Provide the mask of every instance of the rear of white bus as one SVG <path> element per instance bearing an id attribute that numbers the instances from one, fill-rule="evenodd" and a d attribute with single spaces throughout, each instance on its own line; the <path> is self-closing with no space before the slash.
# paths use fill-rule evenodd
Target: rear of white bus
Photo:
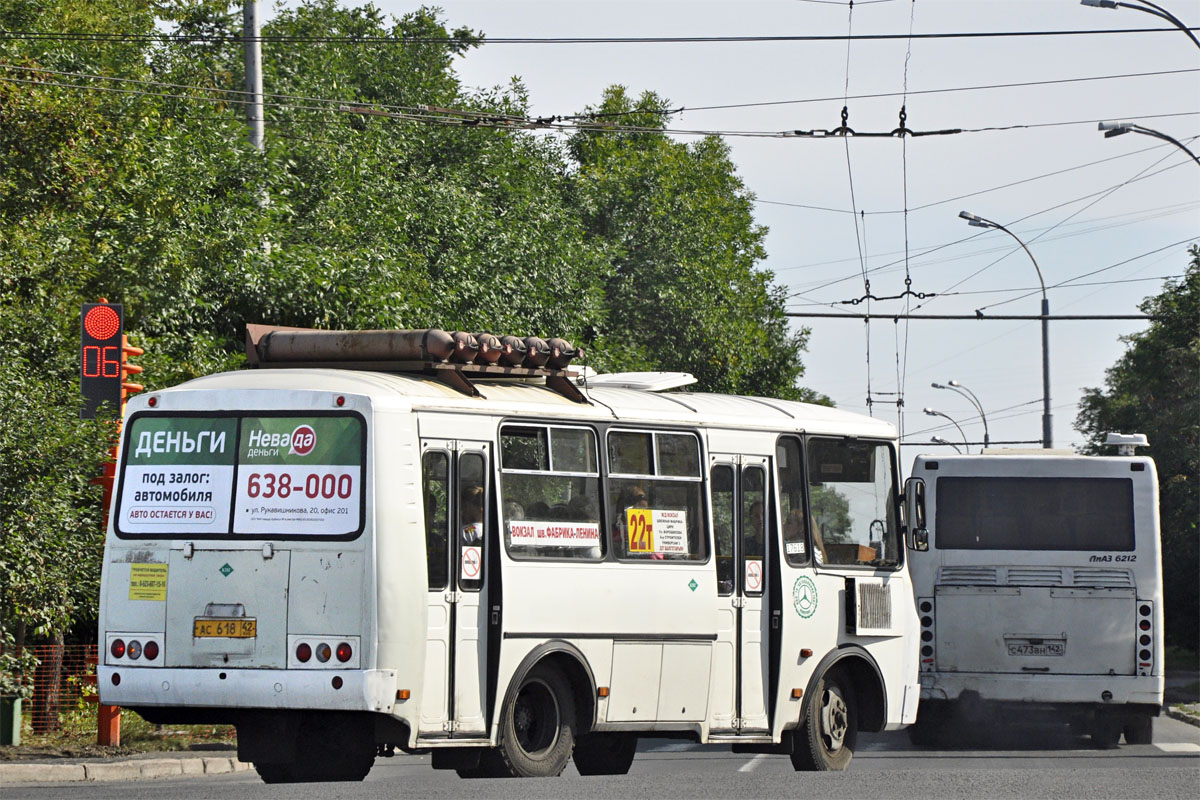
<path id="1" fill-rule="evenodd" d="M 376 745 L 369 712 L 391 712 L 395 690 L 395 673 L 370 668 L 374 663 L 375 579 L 373 564 L 370 404 L 366 397 L 329 391 L 229 388 L 250 383 L 246 378 L 218 378 L 219 389 L 175 389 L 130 401 L 124 428 L 101 587 L 99 688 L 102 703 L 133 709 L 154 723 L 236 723 L 241 758 L 267 767 L 270 781 L 272 764 L 296 764 L 316 739 L 344 744 L 345 754 L 326 748 L 323 769 L 349 777 L 370 767 Z M 207 378 L 192 386 L 215 385 Z"/>
<path id="2" fill-rule="evenodd" d="M 1153 460 L 1140 457 L 1104 457 L 987 455 L 939 457 L 917 456 L 909 486 L 910 501 L 919 489 L 925 509 L 913 511 L 928 530 L 929 550 L 912 554 L 911 568 L 922 629 L 921 656 L 922 700 L 913 739 L 932 742 L 944 727 L 956 721 L 1065 722 L 1090 735 L 1099 747 L 1115 746 L 1123 732 L 1127 743 L 1148 743 L 1163 701 L 1163 623 L 1157 481 Z"/>

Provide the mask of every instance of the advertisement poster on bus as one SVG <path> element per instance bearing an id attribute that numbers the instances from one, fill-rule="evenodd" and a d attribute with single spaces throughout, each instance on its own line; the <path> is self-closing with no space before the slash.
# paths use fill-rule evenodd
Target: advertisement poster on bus
<path id="1" fill-rule="evenodd" d="M 239 534 L 269 534 L 283 532 L 306 535 L 345 535 L 359 529 L 363 473 L 362 425 L 358 417 L 246 417 L 241 424 L 233 531 Z"/>

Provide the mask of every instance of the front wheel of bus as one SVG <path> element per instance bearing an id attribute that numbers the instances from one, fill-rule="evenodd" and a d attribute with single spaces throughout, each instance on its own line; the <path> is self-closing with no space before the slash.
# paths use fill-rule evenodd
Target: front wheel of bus
<path id="1" fill-rule="evenodd" d="M 510 774 L 515 777 L 546 777 L 560 775 L 571 758 L 574 746 L 575 706 L 571 687 L 559 669 L 552 665 L 543 663 L 533 668 L 523 679 L 513 698 L 505 707 L 502 713 L 498 752 Z"/>
<path id="2" fill-rule="evenodd" d="M 847 769 L 852 759 L 857 735 L 857 711 L 853 688 L 841 674 L 835 672 L 824 675 L 818 684 L 817 690 L 802 726 L 793 731 L 791 760 L 795 770 L 812 771 L 838 771 Z"/>

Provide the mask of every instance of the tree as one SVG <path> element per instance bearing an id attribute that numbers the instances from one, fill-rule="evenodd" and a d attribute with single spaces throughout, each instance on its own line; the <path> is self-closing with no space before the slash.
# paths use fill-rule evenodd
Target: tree
<path id="1" fill-rule="evenodd" d="M 594 340 L 604 366 L 620 369 L 681 370 L 695 373 L 703 390 L 808 399 L 814 396 L 795 384 L 804 371 L 800 358 L 809 332 L 789 333 L 782 289 L 772 284 L 772 275 L 755 266 L 766 255 L 762 243 L 767 230 L 753 222 L 752 201 L 730 159 L 728 145 L 713 135 L 687 145 L 673 141 L 663 132 L 665 100 L 648 91 L 635 101 L 622 86 L 608 88 L 598 108 L 588 110 L 597 125 L 572 137 L 569 150 L 577 166 L 571 197 L 588 231 L 610 255 L 614 268 L 603 284 L 609 318 Z"/>
<path id="2" fill-rule="evenodd" d="M 1200 513 L 1200 304 L 1200 247 L 1191 247 L 1190 260 L 1183 279 L 1168 281 L 1161 293 L 1143 300 L 1141 310 L 1154 318 L 1145 331 L 1122 338 L 1128 349 L 1107 372 L 1104 388 L 1086 388 L 1074 427 L 1087 437 L 1086 452 L 1099 453 L 1107 432 L 1146 433 L 1151 447 L 1141 452 L 1154 458 L 1159 476 L 1164 580 L 1166 637 L 1170 642 L 1196 650 L 1200 631 L 1200 548 L 1198 544 Z"/>

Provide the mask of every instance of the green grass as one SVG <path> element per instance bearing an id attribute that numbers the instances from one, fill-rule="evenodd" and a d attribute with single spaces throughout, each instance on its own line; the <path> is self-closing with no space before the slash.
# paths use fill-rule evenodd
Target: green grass
<path id="1" fill-rule="evenodd" d="M 158 726 L 147 722 L 136 713 L 126 710 L 121 713 L 121 745 L 115 752 L 141 752 L 185 750 L 200 746 L 228 747 L 236 744 L 236 732 L 234 726 L 208 725 L 180 725 Z M 85 753 L 105 750 L 97 746 L 97 713 L 94 706 L 60 713 L 60 730 L 51 732 L 33 733 L 30 716 L 26 715 L 23 720 L 21 746 L 35 750 L 64 753 Z"/>

